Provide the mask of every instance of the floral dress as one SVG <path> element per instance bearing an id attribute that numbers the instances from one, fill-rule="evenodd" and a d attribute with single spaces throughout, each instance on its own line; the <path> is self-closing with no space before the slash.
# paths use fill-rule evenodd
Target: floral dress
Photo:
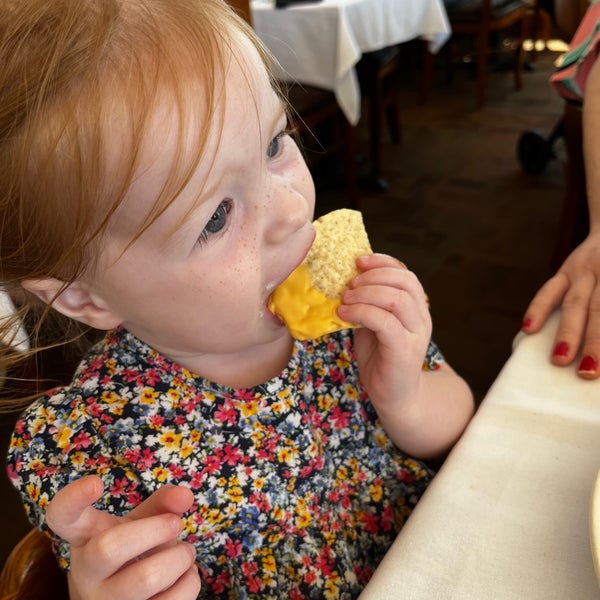
<path id="1" fill-rule="evenodd" d="M 183 485 L 194 491 L 195 503 L 183 517 L 182 539 L 195 545 L 202 582 L 201 597 L 220 599 L 275 598 L 292 600 L 301 598 L 356 599 L 433 476 L 426 466 L 397 450 L 383 430 L 358 378 L 351 331 L 339 332 L 314 341 L 296 342 L 289 365 L 279 376 L 255 388 L 235 390 L 206 381 L 165 358 L 124 329 L 116 329 L 94 348 L 79 368 L 71 385 L 54 390 L 29 407 L 17 423 L 9 451 L 9 476 L 22 495 L 30 520 L 44 529 L 45 507 L 59 488 L 88 473 L 102 477 L 106 491 L 95 506 L 116 515 L 124 515 L 164 484 Z M 69 545 L 57 538 L 55 545 L 61 567 L 69 568 Z M 424 368 L 437 368 L 443 360 L 434 344 L 430 344 Z"/>

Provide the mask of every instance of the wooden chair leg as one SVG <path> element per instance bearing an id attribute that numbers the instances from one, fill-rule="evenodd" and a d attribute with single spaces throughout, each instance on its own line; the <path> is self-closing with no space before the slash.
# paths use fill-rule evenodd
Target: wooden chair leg
<path id="1" fill-rule="evenodd" d="M 340 120 L 341 132 L 344 142 L 343 157 L 344 179 L 346 192 L 350 206 L 357 209 L 359 208 L 359 199 L 355 166 L 356 154 L 355 129 L 346 118 L 343 114 L 340 114 Z"/>
<path id="2" fill-rule="evenodd" d="M 423 41 L 424 46 L 422 72 L 419 91 L 418 100 L 418 104 L 425 104 L 427 101 L 432 88 L 433 81 L 434 61 L 434 55 L 429 50 L 428 43 L 427 41 Z"/>
<path id="3" fill-rule="evenodd" d="M 488 60 L 488 32 L 484 30 L 479 33 L 477 41 L 477 109 L 484 108 L 487 82 Z"/>

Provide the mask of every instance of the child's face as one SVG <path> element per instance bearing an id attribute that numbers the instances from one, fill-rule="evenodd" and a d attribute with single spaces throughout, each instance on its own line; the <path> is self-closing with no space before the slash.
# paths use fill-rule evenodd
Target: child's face
<path id="1" fill-rule="evenodd" d="M 233 356 L 279 343 L 289 335 L 279 321 L 266 307 L 270 292 L 303 260 L 313 239 L 314 184 L 296 144 L 285 133 L 286 119 L 281 101 L 271 87 L 258 53 L 247 41 L 241 67 L 232 59 L 226 78 L 226 103 L 222 128 L 218 118 L 213 120 L 207 150 L 189 183 L 165 213 L 129 248 L 124 249 L 138 230 L 166 176 L 167 164 L 177 147 L 177 129 L 167 113 L 155 115 L 156 131 L 130 195 L 116 214 L 103 247 L 99 268 L 82 282 L 96 303 L 141 339 L 174 360 L 202 374 L 204 356 Z"/>

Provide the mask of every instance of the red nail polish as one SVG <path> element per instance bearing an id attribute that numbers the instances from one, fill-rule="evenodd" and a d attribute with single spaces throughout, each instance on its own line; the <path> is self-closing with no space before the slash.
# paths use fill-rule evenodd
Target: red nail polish
<path id="1" fill-rule="evenodd" d="M 578 368 L 578 372 L 591 373 L 595 373 L 598 367 L 596 359 L 592 356 L 586 354 L 581 361 Z"/>
<path id="2" fill-rule="evenodd" d="M 563 357 L 567 356 L 569 350 L 569 346 L 565 341 L 557 343 L 553 351 L 553 356 L 558 357 Z"/>
<path id="3" fill-rule="evenodd" d="M 522 324 L 521 329 L 525 331 L 528 330 L 531 325 L 531 318 L 527 317 L 528 318 L 525 318 Z"/>

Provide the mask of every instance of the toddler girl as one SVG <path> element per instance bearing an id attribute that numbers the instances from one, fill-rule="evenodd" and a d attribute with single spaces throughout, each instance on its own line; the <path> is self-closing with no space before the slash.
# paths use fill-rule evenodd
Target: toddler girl
<path id="1" fill-rule="evenodd" d="M 1 279 L 22 307 L 40 302 L 76 321 L 108 333 L 82 360 L 70 385 L 51 390 L 27 409 L 17 424 L 9 454 L 9 476 L 22 494 L 30 520 L 52 534 L 60 563 L 68 571 L 71 598 L 196 598 L 200 588 L 208 598 L 356 598 L 432 478 L 421 460 L 444 454 L 461 434 L 473 411 L 471 393 L 430 342 L 431 324 L 424 292 L 415 276 L 391 256 L 373 255 L 357 260 L 361 271 L 344 297 L 339 316 L 363 327 L 297 343 L 266 306 L 271 292 L 304 258 L 313 240 L 314 188 L 301 154 L 288 134 L 285 108 L 269 73 L 269 57 L 252 32 L 221 0 L 7 0 L 0 3 L 1 93 Z"/>

